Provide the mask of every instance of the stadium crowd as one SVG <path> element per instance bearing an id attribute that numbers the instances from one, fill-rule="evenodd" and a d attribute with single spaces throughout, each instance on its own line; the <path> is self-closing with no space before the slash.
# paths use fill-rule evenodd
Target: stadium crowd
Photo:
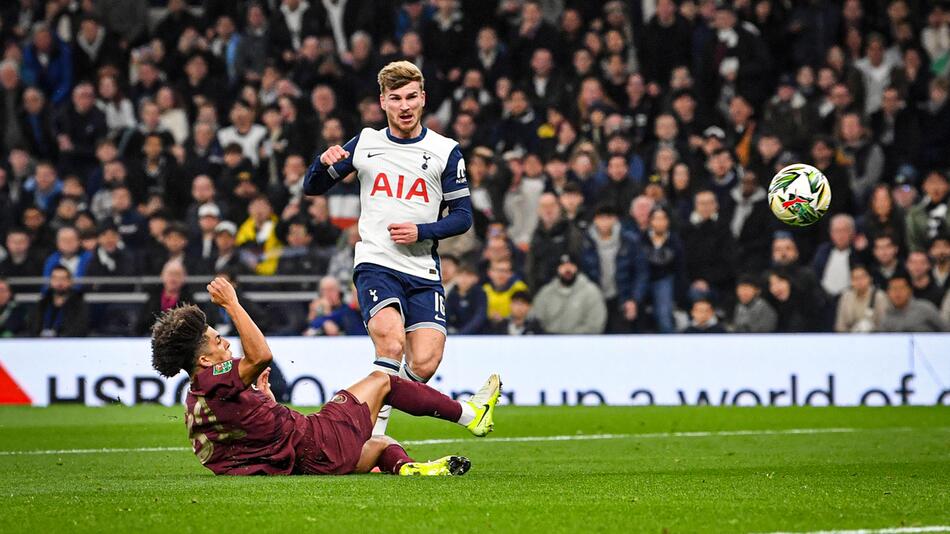
<path id="1" fill-rule="evenodd" d="M 350 281 L 360 197 L 352 176 L 324 196 L 305 197 L 301 187 L 307 167 L 326 147 L 343 143 L 364 127 L 383 128 L 375 73 L 391 59 L 410 59 L 425 75 L 427 127 L 458 140 L 464 154 L 475 217 L 472 230 L 439 244 L 450 334 L 500 334 L 666 332 L 940 331 L 950 322 L 950 101 L 950 6 L 925 0 L 649 0 L 638 1 L 548 0 L 208 0 L 191 6 L 183 0 L 8 0 L 0 8 L 0 261 L 0 332 L 5 336 L 143 335 L 157 312 L 193 299 L 186 276 L 221 274 L 267 289 L 246 275 L 308 275 L 294 289 L 319 291 L 312 303 L 256 302 L 250 311 L 268 334 L 364 335 Z M 770 214 L 765 189 L 778 168 L 806 161 L 822 170 L 832 186 L 832 208 L 820 223 L 808 228 L 785 227 Z M 161 276 L 144 305 L 84 302 L 91 292 L 129 291 L 127 286 L 84 284 L 81 277 Z M 223 334 L 229 331 L 229 317 L 211 306 L 207 316 Z M 49 276 L 48 286 L 10 285 L 10 278 Z M 21 290 L 43 293 L 35 306 L 15 300 Z"/>

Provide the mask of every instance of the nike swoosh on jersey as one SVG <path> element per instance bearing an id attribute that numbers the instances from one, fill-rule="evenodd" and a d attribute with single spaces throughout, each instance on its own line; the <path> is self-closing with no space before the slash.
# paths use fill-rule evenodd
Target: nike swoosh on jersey
<path id="1" fill-rule="evenodd" d="M 370 153 L 367 153 L 367 158 L 371 158 L 375 156 L 377 156 L 383 154 L 382 152 L 374 154 Z"/>

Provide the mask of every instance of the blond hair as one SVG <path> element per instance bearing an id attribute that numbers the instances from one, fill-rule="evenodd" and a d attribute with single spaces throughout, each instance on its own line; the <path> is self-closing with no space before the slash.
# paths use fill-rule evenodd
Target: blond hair
<path id="1" fill-rule="evenodd" d="M 388 90 L 394 90 L 402 87 L 413 81 L 420 83 L 420 89 L 424 89 L 424 79 L 422 73 L 418 67 L 411 62 L 403 60 L 389 63 L 378 72 L 378 81 L 380 88 L 380 92 L 383 93 Z"/>

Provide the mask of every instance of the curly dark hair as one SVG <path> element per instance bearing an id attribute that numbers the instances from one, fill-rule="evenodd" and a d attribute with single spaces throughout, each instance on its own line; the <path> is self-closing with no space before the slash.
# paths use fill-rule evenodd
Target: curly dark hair
<path id="1" fill-rule="evenodd" d="M 198 354 L 206 344 L 207 319 L 205 314 L 198 306 L 191 304 L 169 309 L 160 315 L 152 328 L 152 366 L 163 376 L 171 378 L 183 370 L 190 374 L 195 367 Z"/>

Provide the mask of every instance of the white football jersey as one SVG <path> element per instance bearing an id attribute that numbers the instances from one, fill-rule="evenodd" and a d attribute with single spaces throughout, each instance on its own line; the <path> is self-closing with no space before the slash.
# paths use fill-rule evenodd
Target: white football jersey
<path id="1" fill-rule="evenodd" d="M 433 223 L 439 220 L 443 203 L 469 195 L 464 163 L 458 142 L 425 128 L 417 138 L 402 139 L 392 136 L 387 129 L 376 130 L 365 128 L 344 146 L 351 156 L 326 169 L 333 179 L 340 180 L 355 169 L 360 183 L 361 210 L 358 225 L 361 241 L 356 244 L 354 265 L 371 263 L 430 280 L 440 280 L 440 273 L 434 240 L 424 240 L 408 245 L 398 245 L 392 241 L 388 229 L 389 224 L 408 222 L 419 224 Z"/>

